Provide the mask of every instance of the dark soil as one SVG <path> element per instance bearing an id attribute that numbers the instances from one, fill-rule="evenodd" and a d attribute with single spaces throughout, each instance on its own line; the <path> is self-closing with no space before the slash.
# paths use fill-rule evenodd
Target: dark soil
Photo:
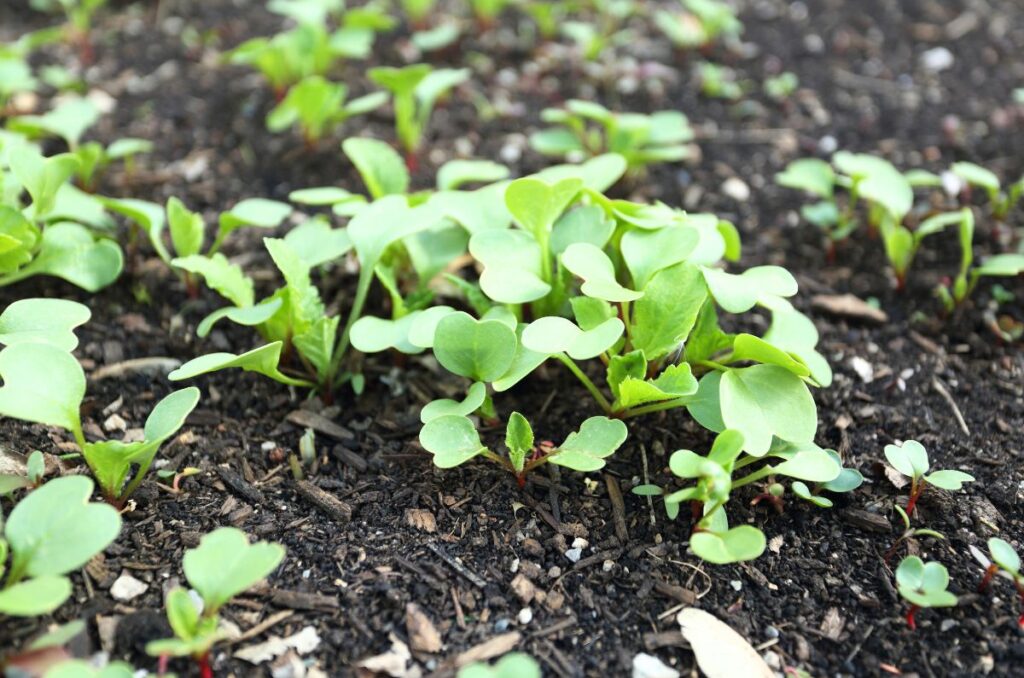
<path id="1" fill-rule="evenodd" d="M 702 98 L 691 72 L 696 56 L 675 54 L 659 35 L 645 34 L 601 65 L 582 65 L 561 45 L 523 45 L 515 13 L 490 32 L 475 32 L 444 61 L 473 58 L 480 72 L 435 117 L 416 185 L 428 188 L 437 166 L 457 155 L 502 159 L 520 176 L 547 164 L 524 145 L 543 107 L 572 97 L 593 98 L 621 110 L 682 109 L 698 127 L 702 157 L 687 165 L 655 167 L 645 181 L 615 189 L 732 218 L 744 234 L 744 265 L 778 262 L 796 273 L 803 289 L 797 303 L 815 319 L 837 380 L 818 393 L 821 444 L 833 447 L 869 481 L 829 511 L 788 500 L 783 514 L 747 505 L 759 488 L 742 490 L 729 507 L 733 523 L 755 523 L 767 533 L 771 549 L 755 562 L 733 567 L 708 566 L 687 552 L 688 521 L 671 522 L 628 491 L 649 469 L 652 481 L 668 482 L 667 455 L 676 448 L 706 449 L 710 438 L 681 411 L 640 419 L 603 477 L 541 473 L 521 491 L 505 473 L 482 462 L 442 473 L 415 443 L 420 405 L 458 390 L 428 359 L 410 359 L 402 372 L 383 355 L 366 362 L 367 392 L 359 401 L 345 393 L 327 414 L 352 435 L 339 441 L 318 435 L 321 456 L 313 482 L 353 508 L 350 522 L 331 520 L 298 494 L 284 459 L 303 431 L 285 419 L 290 412 L 320 405 L 256 376 L 229 371 L 199 380 L 205 396 L 182 436 L 163 450 L 164 468 L 199 467 L 176 494 L 151 479 L 140 489 L 119 541 L 76 582 L 76 600 L 60 609 L 54 621 L 90 620 L 89 650 L 101 647 L 96 620 L 121 617 L 111 654 L 155 670 L 140 648 L 166 631 L 158 620 L 164 590 L 181 577 L 181 552 L 220 524 L 287 545 L 288 559 L 268 583 L 225 611 L 243 632 L 284 609 L 295 612 L 258 637 L 215 651 L 216 675 L 265 675 L 230 654 L 242 646 L 314 625 L 323 642 L 308 658 L 329 675 L 353 675 L 355 663 L 408 640 L 407 605 L 417 604 L 442 634 L 440 654 L 413 653 L 424 673 L 450 671 L 456 655 L 503 632 L 520 632 L 519 647 L 543 661 L 546 676 L 627 676 L 633 656 L 647 650 L 688 674 L 695 661 L 677 632 L 675 613 L 689 597 L 743 634 L 780 667 L 797 667 L 815 675 L 1020 675 L 1024 635 L 1017 625 L 1018 604 L 1005 582 L 984 596 L 974 594 L 981 572 L 966 550 L 995 534 L 1024 544 L 1024 362 L 1017 346 L 1003 345 L 988 328 L 989 285 L 982 284 L 974 305 L 943 319 L 930 289 L 957 270 L 954 238 L 926 245 L 904 294 L 893 292 L 879 242 L 860 234 L 841 246 L 837 264 L 826 263 L 819 234 L 796 218 L 798 196 L 774 186 L 772 176 L 794 158 L 839 148 L 881 153 L 900 165 L 940 170 L 960 158 L 980 161 L 1009 180 L 1024 173 L 1024 114 L 1012 106 L 1012 89 L 1024 85 L 1024 15 L 1016 0 L 805 0 L 761 0 L 744 10 L 746 51 L 714 53 L 753 85 L 743 107 Z M 155 3 L 118 4 L 98 22 L 97 63 L 84 73 L 90 85 L 117 99 L 117 109 L 92 132 L 101 141 L 130 135 L 155 140 L 156 149 L 132 176 L 109 174 L 100 192 L 162 202 L 174 194 L 209 218 L 247 196 L 283 199 L 295 188 L 328 185 L 363 190 L 334 138 L 309 153 L 294 135 L 268 135 L 262 122 L 274 96 L 256 74 L 222 64 L 219 52 L 283 25 L 255 1 L 165 0 Z M 212 293 L 190 303 L 181 284 L 155 261 L 142 260 L 117 285 L 91 298 L 60 282 L 35 280 L 0 291 L 0 305 L 26 296 L 60 296 L 84 301 L 94 310 L 77 353 L 88 370 L 134 358 L 164 356 L 185 360 L 209 350 L 245 350 L 256 338 L 227 328 L 197 341 L 194 324 L 219 303 Z M 936 467 L 966 469 L 978 479 L 961 493 L 926 492 L 916 521 L 945 534 L 948 540 L 911 541 L 906 548 L 947 564 L 960 604 L 956 609 L 919 612 L 919 630 L 909 631 L 883 555 L 901 531 L 892 504 L 905 498 L 882 471 L 883 446 L 910 437 L 925 443 Z M 576 382 L 555 367 L 496 402 L 501 412 L 530 412 L 539 439 L 559 439 L 593 411 Z M 109 404 L 133 428 L 173 386 L 162 377 L 136 373 L 89 383 L 90 434 L 101 435 Z M 881 326 L 834 318 L 809 307 L 812 294 L 849 293 L 878 300 L 891 319 Z M 6 452 L 57 451 L 61 433 L 3 420 L 0 441 Z M 802 88 L 786 106 L 770 102 L 760 91 L 764 77 L 787 69 L 798 74 Z M 48 22 L 6 1 L 0 9 L 0 41 Z M 149 583 L 148 591 L 128 604 L 115 602 L 107 590 L 122 571 Z M 227 250 L 270 274 L 255 233 L 238 233 Z M 380 39 L 372 63 L 400 63 L 407 31 Z M 352 276 L 337 269 L 324 278 L 325 298 L 344 308 Z M 936 75 L 922 69 L 921 54 L 941 44 L 955 53 L 953 67 Z M 348 125 L 343 132 L 393 138 L 387 112 Z M 0 620 L 0 646 L 16 645 L 42 627 Z M 480 120 L 472 94 L 510 103 L 504 115 Z M 608 487 L 617 483 L 625 497 L 625 535 L 617 533 Z M 337 74 L 359 93 L 368 88 L 359 62 Z M 1023 319 L 1024 284 L 1003 282 L 1019 299 L 999 311 Z M 75 64 L 74 51 L 51 46 L 39 63 Z M 532 582 L 536 595 L 523 601 L 511 584 L 518 574 Z M 749 200 L 721 190 L 731 176 L 750 187 Z M 867 384 L 853 367 L 854 358 L 870 363 L 875 377 Z M 578 537 L 588 542 L 577 564 L 564 555 Z M 991 224 L 981 222 L 979 255 L 989 251 Z M 185 28 L 209 41 L 207 47 L 185 45 Z M 964 415 L 962 431 L 942 387 Z M 186 676 L 195 669 L 181 661 L 172 667 Z M 517 620 L 527 606 L 533 620 Z"/>

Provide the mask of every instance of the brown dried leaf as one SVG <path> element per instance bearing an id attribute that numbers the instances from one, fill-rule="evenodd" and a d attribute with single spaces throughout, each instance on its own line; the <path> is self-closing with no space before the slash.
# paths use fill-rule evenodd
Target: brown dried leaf
<path id="1" fill-rule="evenodd" d="M 745 639 L 730 627 L 714 616 L 697 608 L 686 608 L 679 613 L 677 620 L 680 625 L 682 634 L 691 646 L 701 671 L 709 678 L 734 678 L 739 675 L 748 678 L 771 678 L 774 674 L 757 652 Z"/>

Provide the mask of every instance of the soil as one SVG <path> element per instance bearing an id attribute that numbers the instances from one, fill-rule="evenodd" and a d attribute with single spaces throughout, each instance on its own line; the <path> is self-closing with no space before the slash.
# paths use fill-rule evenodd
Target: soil
<path id="1" fill-rule="evenodd" d="M 739 566 L 711 567 L 687 552 L 689 521 L 671 522 L 628 489 L 645 477 L 668 484 L 667 455 L 676 448 L 706 449 L 710 438 L 681 411 L 643 418 L 603 475 L 543 472 L 521 489 L 503 471 L 482 462 L 440 472 L 415 442 L 421 404 L 459 389 L 425 358 L 399 365 L 383 354 L 367 360 L 365 396 L 342 394 L 332 409 L 256 376 L 229 371 L 197 381 L 205 395 L 182 435 L 160 453 L 166 469 L 200 468 L 174 492 L 154 478 L 142 484 L 117 543 L 75 580 L 76 598 L 39 624 L 0 620 L 0 646 L 16 645 L 52 621 L 89 620 L 81 652 L 104 648 L 142 668 L 157 668 L 140 648 L 167 632 L 160 616 L 164 591 L 181 578 L 181 553 L 218 525 L 233 525 L 288 547 L 286 565 L 225 612 L 244 631 L 283 611 L 293 612 L 257 636 L 214 651 L 216 675 L 268 675 L 231 654 L 241 647 L 313 626 L 323 641 L 306 659 L 331 676 L 355 675 L 354 664 L 410 640 L 409 605 L 418 606 L 442 635 L 441 652 L 412 651 L 423 674 L 449 675 L 459 654 L 505 632 L 520 633 L 516 646 L 540 659 L 548 676 L 626 676 L 637 652 L 649 652 L 687 674 L 697 669 L 673 619 L 684 604 L 697 605 L 729 623 L 779 667 L 795 667 L 814 675 L 1019 675 L 1024 649 L 1017 601 L 1006 583 L 983 595 L 974 592 L 982 573 L 967 551 L 995 534 L 1024 544 L 1024 358 L 989 331 L 992 297 L 983 283 L 973 305 L 944 318 L 930 290 L 956 270 L 958 251 L 952 238 L 925 247 L 905 292 L 895 293 L 878 242 L 861 233 L 841 245 L 836 263 L 825 261 L 820 235 L 797 219 L 800 198 L 771 180 L 792 158 L 839 149 L 880 153 L 902 166 L 940 170 L 959 159 L 979 161 L 1010 180 L 1024 174 L 1024 112 L 1013 106 L 1012 90 L 1024 84 L 1024 15 L 1016 0 L 807 0 L 746 2 L 744 48 L 712 52 L 752 86 L 742 106 L 701 97 L 693 72 L 697 56 L 677 53 L 640 21 L 635 39 L 601 64 L 581 64 L 567 47 L 526 41 L 525 20 L 510 11 L 492 31 L 473 31 L 442 62 L 472 61 L 479 72 L 434 118 L 415 185 L 428 188 L 438 165 L 457 155 L 500 159 L 522 176 L 547 164 L 524 144 L 543 107 L 574 97 L 593 98 L 620 110 L 683 109 L 698 129 L 699 157 L 682 166 L 656 166 L 645 179 L 615 191 L 716 213 L 735 222 L 744 236 L 744 265 L 780 263 L 796 273 L 803 290 L 796 303 L 815 320 L 837 379 L 817 393 L 821 444 L 834 447 L 868 482 L 828 511 L 788 500 L 783 513 L 749 503 L 759 488 L 744 488 L 730 505 L 731 520 L 761 526 L 771 543 L 761 559 Z M 334 184 L 361 191 L 360 181 L 332 138 L 309 152 L 294 135 L 269 135 L 261 123 L 274 98 L 257 74 L 221 63 L 220 52 L 283 25 L 258 2 L 241 0 L 166 0 L 114 5 L 96 24 L 96 63 L 84 72 L 88 84 L 116 98 L 117 106 L 90 134 L 106 142 L 126 135 L 151 139 L 157 146 L 130 177 L 114 170 L 99 192 L 162 202 L 174 194 L 211 219 L 242 198 L 284 198 L 296 188 Z M 143 256 L 116 285 L 91 297 L 56 280 L 33 280 L 0 291 L 0 306 L 27 296 L 60 296 L 88 303 L 94 312 L 77 352 L 88 372 L 134 358 L 161 356 L 184 360 L 210 350 L 244 350 L 255 344 L 252 334 L 226 328 L 198 341 L 194 325 L 219 302 L 211 292 L 189 302 L 181 284 L 157 262 Z M 917 631 L 908 630 L 884 555 L 902 530 L 891 505 L 906 496 L 884 473 L 882 447 L 910 437 L 925 443 L 935 467 L 966 469 L 978 479 L 960 493 L 926 491 L 916 520 L 948 537 L 909 541 L 905 548 L 948 565 L 957 608 L 919 613 Z M 554 367 L 497 402 L 502 411 L 530 411 L 539 439 L 559 439 L 593 411 L 576 381 Z M 85 408 L 91 436 L 100 436 L 111 411 L 135 428 L 172 385 L 162 376 L 132 372 L 90 382 Z M 284 459 L 303 431 L 286 417 L 299 409 L 319 410 L 345 429 L 340 439 L 318 436 L 319 466 L 310 481 L 352 507 L 351 520 L 331 519 L 298 492 Z M 810 305 L 811 295 L 849 293 L 877 301 L 890 317 L 882 325 L 831 316 Z M 0 421 L 4 452 L 55 451 L 61 432 Z M 0 6 L 0 41 L 53 22 L 14 3 Z M 227 248 L 269 285 L 271 270 L 253 233 L 239 232 Z M 766 76 L 789 69 L 799 75 L 801 89 L 783 106 L 765 98 L 759 86 Z M 370 63 L 400 63 L 408 52 L 408 29 L 381 38 Z M 339 267 L 321 280 L 325 298 L 344 308 L 353 277 Z M 344 133 L 392 138 L 390 118 L 385 111 L 345 126 Z M 122 572 L 148 583 L 146 593 L 126 603 L 113 600 L 108 588 Z M 936 74 L 924 68 L 922 54 L 941 45 L 953 51 L 953 66 Z M 1024 319 L 1024 283 L 1002 281 L 1017 298 L 998 312 Z M 336 74 L 359 93 L 369 88 L 360 61 Z M 38 63 L 76 64 L 74 51 L 58 46 L 43 49 Z M 622 488 L 625 524 L 617 527 L 609 487 Z M 979 255 L 993 252 L 992 224 L 980 224 Z M 497 117 L 481 117 L 478 94 L 500 104 Z M 578 538 L 586 541 L 578 563 L 565 556 Z M 113 637 L 100 637 L 111 616 L 121 620 Z M 193 676 L 189 663 L 173 662 L 172 670 Z"/>

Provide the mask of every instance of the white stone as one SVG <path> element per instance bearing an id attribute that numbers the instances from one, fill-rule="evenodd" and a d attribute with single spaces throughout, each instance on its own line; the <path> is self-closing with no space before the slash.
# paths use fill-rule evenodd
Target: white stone
<path id="1" fill-rule="evenodd" d="M 727 196 L 738 202 L 746 202 L 750 197 L 750 188 L 743 180 L 736 177 L 731 177 L 722 183 L 722 192 Z"/>
<path id="2" fill-rule="evenodd" d="M 531 608 L 525 607 L 520 610 L 517 617 L 519 624 L 526 625 L 530 623 L 533 619 L 533 613 Z"/>
<path id="3" fill-rule="evenodd" d="M 931 72 L 936 73 L 946 70 L 953 66 L 955 59 L 953 53 L 946 47 L 941 46 L 928 50 L 920 55 L 920 63 L 923 68 Z"/>
<path id="4" fill-rule="evenodd" d="M 633 658 L 631 678 L 679 678 L 680 674 L 678 671 L 668 666 L 655 656 L 644 653 L 639 653 Z"/>
<path id="5" fill-rule="evenodd" d="M 114 599 L 122 602 L 126 602 L 131 600 L 146 592 L 148 588 L 147 584 L 127 574 L 123 574 L 111 585 L 110 594 Z"/>

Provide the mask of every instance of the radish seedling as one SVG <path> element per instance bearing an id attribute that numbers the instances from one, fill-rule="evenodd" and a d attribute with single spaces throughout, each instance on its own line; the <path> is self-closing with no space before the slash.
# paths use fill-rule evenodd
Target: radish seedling
<path id="1" fill-rule="evenodd" d="M 497 454 L 484 445 L 473 423 L 468 417 L 455 414 L 443 414 L 427 421 L 420 433 L 420 444 L 434 455 L 434 464 L 440 468 L 451 468 L 462 464 L 480 455 L 515 474 L 520 487 L 524 486 L 527 473 L 546 463 L 552 463 L 583 472 L 597 471 L 604 467 L 606 458 L 614 453 L 626 439 L 627 431 L 623 422 L 602 417 L 592 417 L 584 421 L 579 430 L 570 434 L 560 446 L 543 443 L 535 445 L 532 429 L 526 419 L 515 411 L 510 418 L 506 431 L 507 457 Z"/>
<path id="2" fill-rule="evenodd" d="M 469 69 L 434 69 L 428 64 L 416 64 L 401 68 L 381 67 L 370 69 L 367 74 L 371 80 L 392 93 L 397 137 L 406 154 L 406 162 L 411 172 L 417 165 L 416 157 L 421 149 L 423 138 L 436 103 L 455 87 L 467 81 L 471 75 Z"/>
<path id="3" fill-rule="evenodd" d="M 670 40 L 676 47 L 687 50 L 707 47 L 719 40 L 728 43 L 736 42 L 743 30 L 743 24 L 737 17 L 735 9 L 727 3 L 720 0 L 680 0 L 687 11 L 681 14 L 662 10 L 657 11 L 654 16 L 655 24 Z"/>
<path id="4" fill-rule="evenodd" d="M 964 162 L 959 162 L 952 165 L 951 172 L 967 185 L 983 189 L 988 198 L 993 217 L 999 220 L 1004 220 L 1024 194 L 1024 176 L 1004 190 L 998 177 L 991 171 L 974 163 Z"/>
<path id="5" fill-rule="evenodd" d="M 800 446 L 778 444 L 762 455 L 744 454 L 745 436 L 738 430 L 727 429 L 719 433 L 707 457 L 688 450 L 678 450 L 672 454 L 669 464 L 674 475 L 697 482 L 694 486 L 671 492 L 654 485 L 640 485 L 633 492 L 643 496 L 663 496 L 668 516 L 674 519 L 679 513 L 679 505 L 687 502 L 692 505 L 695 523 L 689 545 L 696 555 L 717 565 L 755 559 L 763 553 L 766 543 L 763 533 L 757 528 L 747 525 L 730 528 L 725 509 L 733 490 L 764 479 L 781 476 L 818 483 L 828 483 L 838 479 L 842 471 L 841 465 L 829 452 L 811 444 Z M 734 480 L 733 476 L 737 471 L 766 460 L 771 462 Z"/>
<path id="6" fill-rule="evenodd" d="M 219 610 L 236 596 L 250 588 L 276 569 L 285 556 L 284 546 L 268 542 L 250 543 L 244 532 L 235 528 L 224 527 L 213 531 L 202 538 L 198 547 L 186 551 L 183 560 L 183 568 L 186 579 L 196 595 L 181 587 L 173 589 L 168 593 L 165 603 L 168 621 L 175 634 L 175 638 L 153 641 L 147 644 L 146 651 L 151 656 L 160 657 L 163 664 L 170 657 L 193 657 L 203 678 L 212 678 L 213 674 L 209 659 L 210 650 L 214 644 L 225 637 L 220 625 Z"/>
<path id="7" fill-rule="evenodd" d="M 92 43 L 90 37 L 93 17 L 97 11 L 107 4 L 107 0 L 30 0 L 30 6 L 39 11 L 51 13 L 62 12 L 66 18 L 69 36 L 72 41 L 78 44 L 80 57 L 84 65 L 90 65 L 94 59 Z"/>
<path id="8" fill-rule="evenodd" d="M 890 465 L 902 474 L 912 479 L 910 494 L 905 510 L 907 515 L 912 515 L 915 507 L 926 486 L 930 485 L 950 491 L 959 491 L 965 482 L 974 482 L 974 477 L 964 472 L 953 470 L 940 470 L 929 473 L 930 465 L 926 449 L 918 441 L 908 440 L 899 445 L 890 444 L 885 447 L 884 454 Z"/>
<path id="9" fill-rule="evenodd" d="M 992 579 L 997 575 L 1010 581 L 1014 586 L 1021 601 L 1022 611 L 1018 619 L 1018 626 L 1024 629 L 1024 575 L 1021 571 L 1021 559 L 1011 544 L 1002 538 L 993 537 L 988 540 L 987 544 L 991 560 L 972 544 L 969 548 L 973 556 L 985 569 L 985 574 L 978 588 L 980 592 L 986 590 Z"/>
<path id="10" fill-rule="evenodd" d="M 370 94 L 345 102 L 349 91 L 344 84 L 330 82 L 317 74 L 304 79 L 291 88 L 281 103 L 267 115 L 267 129 L 273 132 L 280 132 L 292 126 L 299 127 L 308 148 L 312 147 L 323 137 L 352 117 L 368 113 L 378 108 L 387 101 L 387 93 L 379 92 Z"/>
<path id="11" fill-rule="evenodd" d="M 30 493 L 15 505 L 5 523 L 0 519 L 4 536 L 0 541 L 0 615 L 26 617 L 50 614 L 71 596 L 72 586 L 67 574 L 81 567 L 110 544 L 120 532 L 121 519 L 117 511 L 108 505 L 89 502 L 93 489 L 93 481 L 81 475 L 53 479 Z"/>
<path id="12" fill-rule="evenodd" d="M 925 562 L 917 556 L 908 556 L 901 561 L 895 572 L 897 588 L 900 595 L 911 605 L 905 617 L 908 624 L 912 630 L 916 629 L 915 614 L 920 609 L 950 607 L 956 606 L 958 602 L 957 596 L 947 590 L 949 577 L 946 567 L 938 562 Z"/>
<path id="13" fill-rule="evenodd" d="M 570 100 L 563 109 L 545 109 L 542 113 L 543 121 L 558 126 L 535 132 L 530 138 L 530 145 L 537 151 L 545 155 L 577 160 L 610 152 L 624 156 L 630 171 L 642 172 L 648 165 L 663 162 L 677 162 L 685 159 L 691 154 L 687 143 L 693 140 L 694 134 L 685 115 L 677 111 L 659 111 L 649 115 L 634 113 L 615 113 L 596 103 L 579 100 Z"/>

